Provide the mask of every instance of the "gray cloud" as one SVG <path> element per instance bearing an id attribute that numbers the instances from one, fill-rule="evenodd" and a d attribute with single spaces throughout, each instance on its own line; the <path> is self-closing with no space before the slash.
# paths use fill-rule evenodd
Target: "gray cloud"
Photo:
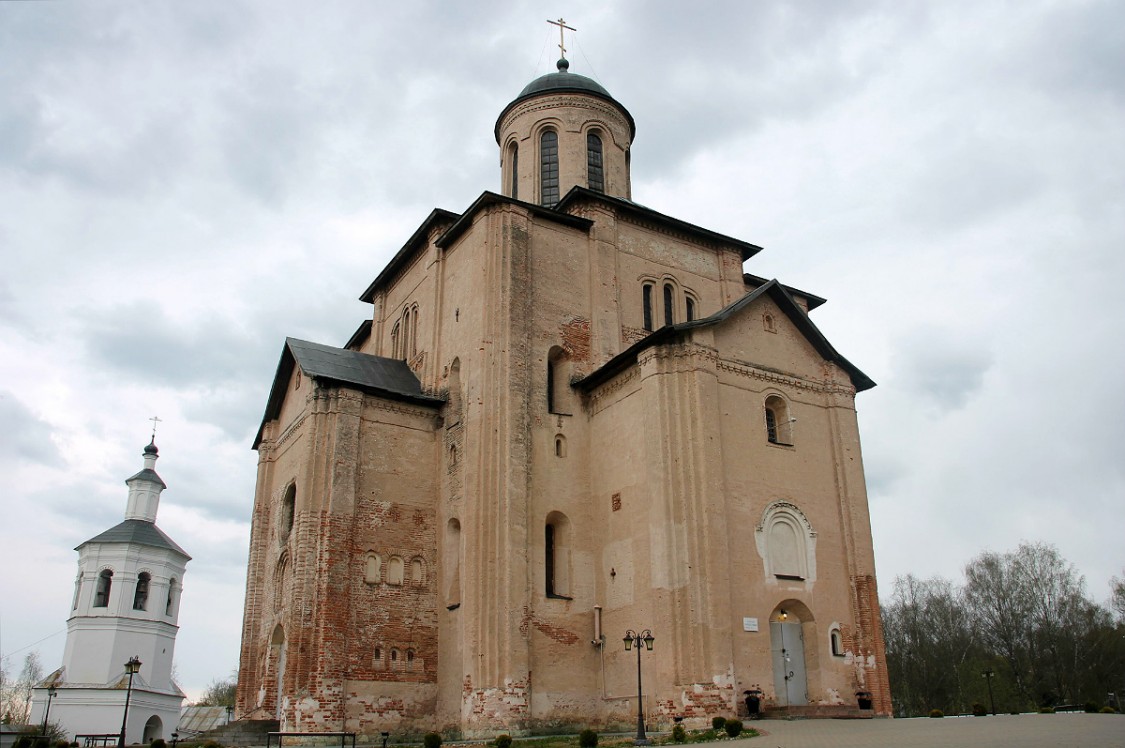
<path id="1" fill-rule="evenodd" d="M 51 467 L 61 466 L 61 457 L 52 439 L 53 429 L 49 424 L 37 417 L 9 391 L 0 391 L 0 423 L 4 424 L 0 431 L 0 466 L 10 466 L 17 462 L 26 462 Z"/>

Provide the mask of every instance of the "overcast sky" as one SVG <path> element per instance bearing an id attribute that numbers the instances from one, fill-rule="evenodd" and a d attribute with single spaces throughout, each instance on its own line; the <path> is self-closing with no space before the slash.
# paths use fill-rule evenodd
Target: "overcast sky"
<path id="1" fill-rule="evenodd" d="M 1125 9 L 1119 0 L 915 2 L 569 2 L 558 5 L 505 2 L 373 2 L 369 0 L 91 0 L 84 2 L 0 2 L 0 498 L 0 651 L 16 672 L 27 649 L 39 649 L 48 672 L 60 664 L 79 544 L 123 519 L 127 477 L 139 470 L 152 415 L 160 415 L 158 471 L 167 483 L 157 523 L 194 556 L 186 575 L 176 658 L 182 685 L 192 695 L 237 666 L 256 454 L 250 450 L 286 335 L 341 346 L 371 310 L 356 298 L 434 206 L 461 212 L 483 191 L 500 187 L 494 118 L 530 79 L 555 69 L 557 34 L 544 20 L 562 15 L 578 32 L 568 43 L 573 71 L 598 80 L 636 117 L 632 196 L 653 209 L 766 247 L 745 269 L 828 298 L 812 317 L 839 351 L 880 384 L 857 398 L 882 593 L 903 573 L 959 579 L 964 564 L 983 550 L 1009 551 L 1022 540 L 1052 542 L 1086 577 L 1090 597 L 1107 599 L 1109 577 L 1125 568 Z"/>

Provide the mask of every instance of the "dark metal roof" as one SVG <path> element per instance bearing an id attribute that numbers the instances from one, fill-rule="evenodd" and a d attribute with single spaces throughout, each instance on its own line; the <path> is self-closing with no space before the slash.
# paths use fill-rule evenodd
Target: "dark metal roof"
<path id="1" fill-rule="evenodd" d="M 421 249 L 425 248 L 427 238 L 432 227 L 441 223 L 451 223 L 459 219 L 459 214 L 435 207 L 427 217 L 358 299 L 362 301 L 372 303 L 377 290 L 388 283 L 402 268 L 408 265 L 414 254 Z"/>
<path id="2" fill-rule="evenodd" d="M 822 357 L 837 364 L 847 372 L 857 392 L 875 387 L 875 382 L 836 351 L 781 283 L 773 279 L 711 316 L 690 322 L 679 323 L 662 327 L 636 343 L 575 384 L 578 389 L 589 392 L 635 363 L 641 351 L 650 347 L 679 339 L 688 331 L 721 323 L 743 308 L 764 295 L 769 295 Z"/>
<path id="3" fill-rule="evenodd" d="M 188 560 L 192 558 L 153 523 L 145 520 L 137 519 L 127 519 L 119 524 L 84 542 L 74 549 L 78 550 L 88 543 L 124 543 L 154 547 L 170 550 L 181 555 Z"/>
<path id="4" fill-rule="evenodd" d="M 442 235 L 435 240 L 435 245 L 443 249 L 449 246 L 471 226 L 474 217 L 478 211 L 487 206 L 499 204 L 511 204 L 527 210 L 534 216 L 582 230 L 587 231 L 592 227 L 594 222 L 588 219 L 529 203 L 510 197 L 491 192 L 486 190 Z"/>
<path id="5" fill-rule="evenodd" d="M 569 62 L 564 59 L 557 62 L 558 72 L 546 74 L 534 80 L 526 86 L 514 100 L 506 106 L 497 119 L 494 132 L 497 143 L 500 143 L 500 123 L 511 110 L 524 101 L 543 95 L 551 95 L 561 93 L 578 93 L 590 95 L 606 101 L 614 105 L 623 113 L 630 127 L 630 141 L 635 137 L 636 127 L 633 117 L 623 105 L 612 97 L 606 89 L 596 82 L 584 76 L 568 72 Z"/>
<path id="6" fill-rule="evenodd" d="M 253 443 L 255 450 L 260 443 L 265 424 L 279 416 L 294 365 L 299 365 L 305 375 L 316 379 L 343 384 L 391 399 L 434 407 L 444 404 L 443 399 L 423 394 L 420 382 L 404 360 L 392 359 L 286 337 L 285 343 L 261 425 Z"/>
<path id="7" fill-rule="evenodd" d="M 353 350 L 359 348 L 370 336 L 373 325 L 372 319 L 365 319 L 345 344 L 343 348 Z"/>
<path id="8" fill-rule="evenodd" d="M 703 239 L 713 243 L 729 245 L 740 250 L 743 262 L 762 250 L 760 246 L 706 229 L 690 223 L 664 214 L 627 199 L 609 195 L 580 186 L 575 186 L 569 190 L 556 206 L 555 210 L 564 211 L 573 203 L 583 198 L 609 203 L 625 213 L 630 214 L 685 234 Z"/>
<path id="9" fill-rule="evenodd" d="M 807 300 L 809 312 L 810 311 L 826 303 L 826 299 L 788 285 L 782 285 L 790 294 L 800 296 Z M 748 273 L 743 274 L 744 283 L 754 290 L 768 282 L 769 279 Z"/>
<path id="10" fill-rule="evenodd" d="M 159 484 L 162 488 L 167 489 L 166 485 L 160 477 L 153 469 L 145 468 L 140 471 L 126 480 L 125 483 L 128 484 L 135 480 L 141 479 L 150 481 Z"/>

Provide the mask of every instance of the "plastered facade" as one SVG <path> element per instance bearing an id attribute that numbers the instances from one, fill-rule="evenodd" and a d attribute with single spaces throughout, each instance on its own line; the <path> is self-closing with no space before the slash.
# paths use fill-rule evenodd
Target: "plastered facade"
<path id="1" fill-rule="evenodd" d="M 632 117 L 613 98 L 570 88 L 513 102 L 496 123 L 504 194 L 486 193 L 460 215 L 436 210 L 364 294 L 373 316 L 347 347 L 372 357 L 406 360 L 429 403 L 302 372 L 300 361 L 284 358 L 274 385 L 280 404 L 268 412 L 258 439 L 259 471 L 253 514 L 238 698 L 239 715 L 281 718 L 284 730 L 429 731 L 468 736 L 586 726 L 627 726 L 636 715 L 636 655 L 621 643 L 626 630 L 651 629 L 656 645 L 642 654 L 646 716 L 658 725 L 682 715 L 692 725 L 741 712 L 744 691 L 758 687 L 767 706 L 857 705 L 857 692 L 869 692 L 875 714 L 890 713 L 855 396 L 874 384 L 831 347 L 807 316 L 823 299 L 745 274 L 742 265 L 760 248 L 645 209 L 628 200 Z M 538 132 L 558 128 L 561 202 L 539 207 Z M 587 189 L 585 132 L 602 133 L 605 192 Z M 803 665 L 783 678 L 776 631 L 791 638 L 785 653 Z"/>

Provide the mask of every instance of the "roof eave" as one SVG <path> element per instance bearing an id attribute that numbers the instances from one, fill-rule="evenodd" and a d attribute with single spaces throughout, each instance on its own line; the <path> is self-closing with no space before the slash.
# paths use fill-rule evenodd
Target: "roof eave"
<path id="1" fill-rule="evenodd" d="M 435 240 L 435 245 L 445 250 L 468 230 L 478 212 L 484 208 L 493 205 L 503 204 L 516 206 L 529 211 L 534 216 L 582 230 L 587 232 L 593 225 L 593 221 L 566 213 L 559 212 L 557 209 L 547 208 L 489 191 L 485 191 L 461 214 L 457 221 Z"/>
<path id="2" fill-rule="evenodd" d="M 427 237 L 433 225 L 442 220 L 453 222 L 459 217 L 456 213 L 439 208 L 434 208 L 406 242 L 360 296 L 359 300 L 369 303 L 373 303 L 375 293 L 397 273 L 400 269 L 406 265 L 417 250 Z"/>
<path id="3" fill-rule="evenodd" d="M 762 247 L 727 235 L 721 234 L 670 216 L 628 200 L 592 190 L 577 184 L 569 190 L 556 206 L 556 210 L 564 211 L 573 203 L 583 198 L 604 202 L 614 206 L 623 211 L 643 217 L 672 229 L 702 238 L 710 242 L 728 245 L 739 250 L 743 262 L 762 251 Z"/>

